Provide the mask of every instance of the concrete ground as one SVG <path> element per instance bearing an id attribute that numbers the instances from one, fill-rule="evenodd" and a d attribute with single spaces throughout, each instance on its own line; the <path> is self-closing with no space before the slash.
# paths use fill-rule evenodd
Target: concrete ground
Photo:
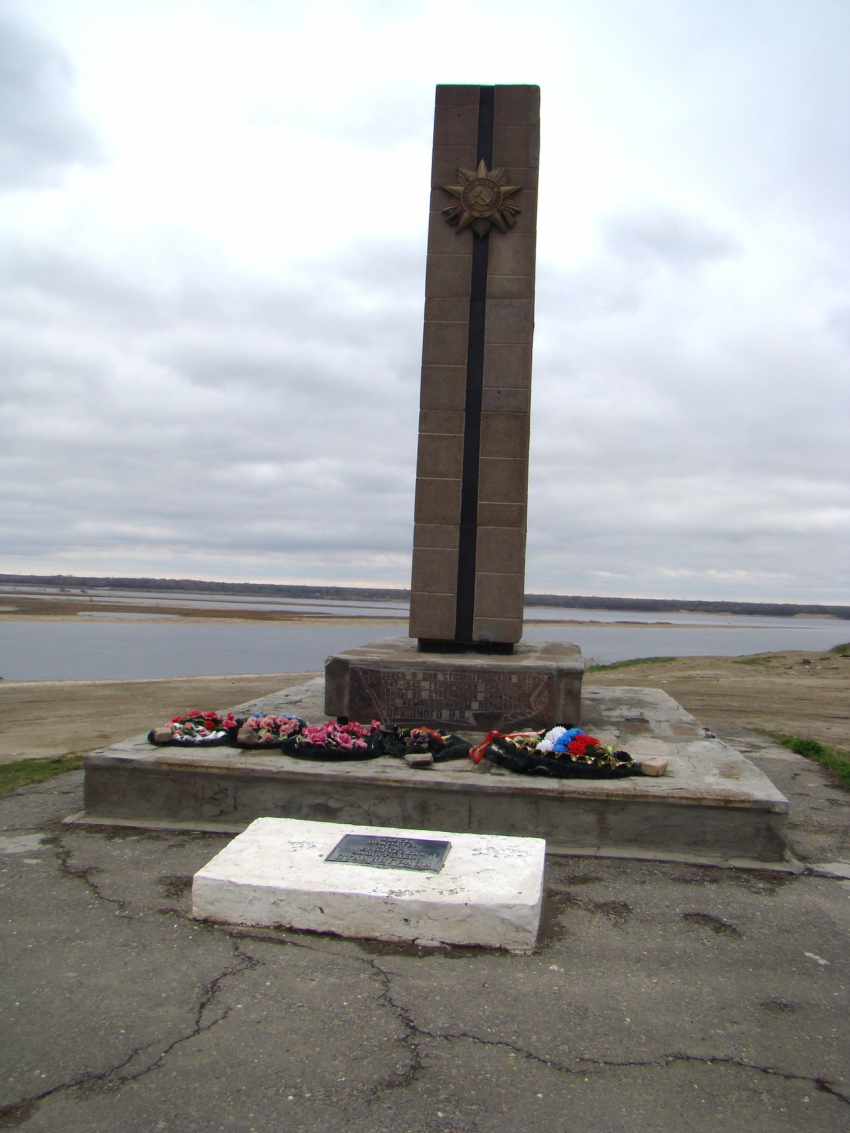
<path id="1" fill-rule="evenodd" d="M 66 826 L 60 819 L 81 809 L 81 772 L 0 797 L 3 980 L 0 992 L 0 1127 L 23 1127 L 30 1133 L 192 1133 L 196 1131 L 364 1133 L 577 1133 L 850 1130 L 850 882 L 816 876 L 581 858 L 554 859 L 548 864 L 545 922 L 536 954 L 524 957 L 473 949 L 420 950 L 295 933 L 205 926 L 189 919 L 191 875 L 226 843 L 227 836 Z M 739 728 L 730 735 L 792 800 L 792 849 L 805 862 L 850 858 L 850 795 L 832 786 L 821 768 Z"/>

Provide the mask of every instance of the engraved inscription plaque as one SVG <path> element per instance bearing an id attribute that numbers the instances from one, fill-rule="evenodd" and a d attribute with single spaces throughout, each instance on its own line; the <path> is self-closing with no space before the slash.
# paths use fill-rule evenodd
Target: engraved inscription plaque
<path id="1" fill-rule="evenodd" d="M 449 841 L 400 837 L 346 834 L 326 857 L 325 861 L 359 864 L 382 868 L 440 872 L 452 845 Z"/>
<path id="2" fill-rule="evenodd" d="M 478 654 L 438 655 L 419 652 L 416 641 L 409 638 L 389 638 L 328 657 L 325 670 L 325 714 L 365 723 L 378 718 L 384 726 L 426 726 L 453 731 L 486 733 L 494 729 L 503 733 L 528 728 L 537 730 L 561 723 L 577 726 L 580 722 L 580 695 L 584 665 L 578 647 L 569 643 L 519 642 L 512 658 Z"/>
<path id="3" fill-rule="evenodd" d="M 448 725 L 489 726 L 492 720 L 517 722 L 534 721 L 542 713 L 551 712 L 552 685 L 547 676 L 538 672 L 526 672 L 465 669 L 443 670 L 404 668 L 364 668 L 357 671 L 357 701 L 371 704 L 373 713 L 380 710 L 384 723 L 401 723 L 409 721 L 429 721 Z"/>

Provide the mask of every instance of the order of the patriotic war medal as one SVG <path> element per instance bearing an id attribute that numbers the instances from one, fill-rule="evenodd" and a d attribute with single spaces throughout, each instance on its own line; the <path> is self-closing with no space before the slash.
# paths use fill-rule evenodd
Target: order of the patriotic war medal
<path id="1" fill-rule="evenodd" d="M 444 185 L 443 189 L 459 199 L 442 209 L 449 223 L 457 227 L 458 233 L 468 226 L 480 237 L 484 238 L 493 224 L 505 233 L 514 226 L 520 210 L 510 197 L 521 189 L 521 185 L 507 185 L 508 176 L 505 170 L 498 168 L 489 171 L 482 159 L 476 171 L 458 169 L 456 185 Z"/>

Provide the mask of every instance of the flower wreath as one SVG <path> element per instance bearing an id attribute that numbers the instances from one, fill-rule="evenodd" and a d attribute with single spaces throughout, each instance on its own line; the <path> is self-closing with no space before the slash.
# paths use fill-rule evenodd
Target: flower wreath
<path id="1" fill-rule="evenodd" d="M 401 758 L 409 754 L 430 753 L 435 763 L 464 757 L 469 754 L 471 743 L 461 736 L 425 727 L 407 727 L 395 726 L 390 730 L 385 731 L 382 740 L 382 745 L 384 754 Z"/>
<path id="2" fill-rule="evenodd" d="M 535 773 L 558 778 L 617 778 L 640 774 L 640 767 L 627 752 L 603 745 L 596 737 L 584 733 L 581 729 L 559 726 L 550 730 L 517 732 L 503 735 L 496 731 L 490 732 L 482 743 L 470 751 L 470 757 L 477 762 L 485 757 L 492 762 L 518 773 Z"/>
<path id="3" fill-rule="evenodd" d="M 299 734 L 305 726 L 305 721 L 300 718 L 286 714 L 279 715 L 255 713 L 246 719 L 237 732 L 236 743 L 241 747 L 254 748 L 279 746 L 283 739 Z"/>
<path id="4" fill-rule="evenodd" d="M 241 722 L 230 712 L 222 715 L 214 711 L 202 712 L 196 709 L 184 715 L 174 717 L 166 728 L 155 728 L 150 730 L 147 737 L 150 742 L 157 745 L 178 744 L 200 746 L 209 746 L 223 743 L 234 738 Z"/>
<path id="5" fill-rule="evenodd" d="M 282 751 L 293 756 L 323 760 L 362 760 L 374 758 L 382 754 L 381 739 L 381 723 L 374 719 L 370 724 L 350 723 L 343 725 L 333 722 L 317 725 L 305 724 L 300 733 L 284 738 L 280 745 Z"/>

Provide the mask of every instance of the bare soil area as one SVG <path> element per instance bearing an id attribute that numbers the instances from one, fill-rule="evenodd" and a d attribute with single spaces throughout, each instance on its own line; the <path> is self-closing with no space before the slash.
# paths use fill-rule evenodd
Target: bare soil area
<path id="1" fill-rule="evenodd" d="M 138 734 L 194 708 L 213 709 L 227 708 L 302 682 L 314 674 L 249 675 L 147 680 L 66 682 L 0 682 L 0 764 L 23 759 L 86 752 Z"/>
<path id="2" fill-rule="evenodd" d="M 850 750 L 850 657 L 828 652 L 784 651 L 745 658 L 719 657 L 687 657 L 658 662 L 638 662 L 586 673 L 585 683 L 595 685 L 632 685 L 662 688 L 701 722 L 741 726 L 756 730 L 800 736 Z"/>

